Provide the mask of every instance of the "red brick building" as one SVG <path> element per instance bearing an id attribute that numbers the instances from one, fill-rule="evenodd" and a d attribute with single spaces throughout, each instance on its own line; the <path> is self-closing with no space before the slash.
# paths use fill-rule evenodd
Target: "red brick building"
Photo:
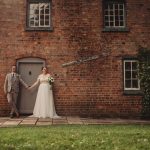
<path id="1" fill-rule="evenodd" d="M 46 64 L 49 70 L 55 79 L 53 89 L 57 113 L 60 115 L 74 115 L 90 117 L 100 117 L 104 116 L 115 117 L 136 117 L 140 116 L 141 110 L 141 98 L 139 81 L 137 77 L 137 59 L 136 57 L 139 47 L 150 48 L 150 38 L 150 0 L 0 0 L 0 87 L 0 116 L 8 115 L 10 110 L 5 94 L 4 96 L 3 87 L 5 76 L 10 70 L 12 65 L 16 64 L 19 72 L 24 80 L 29 84 L 33 83 L 36 79 L 42 65 Z M 21 113 L 31 113 L 35 100 L 35 94 L 27 93 L 22 87 L 18 101 L 18 106 Z"/>

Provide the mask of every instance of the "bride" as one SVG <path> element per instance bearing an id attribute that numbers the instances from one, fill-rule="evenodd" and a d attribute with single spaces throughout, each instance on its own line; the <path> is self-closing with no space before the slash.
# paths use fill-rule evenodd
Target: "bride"
<path id="1" fill-rule="evenodd" d="M 47 69 L 46 67 L 42 67 L 42 74 L 39 75 L 37 81 L 28 89 L 30 90 L 34 87 L 39 85 L 39 86 L 36 99 L 34 108 L 33 112 L 33 116 L 35 117 L 42 118 L 50 117 L 51 118 L 60 118 L 57 114 L 55 110 L 54 99 L 53 101 L 52 85 L 51 86 L 48 80 L 49 76 L 50 78 L 51 76 L 48 72 L 47 74 Z"/>

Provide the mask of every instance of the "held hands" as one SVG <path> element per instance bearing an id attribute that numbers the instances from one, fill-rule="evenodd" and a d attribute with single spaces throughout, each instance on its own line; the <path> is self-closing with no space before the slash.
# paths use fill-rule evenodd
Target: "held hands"
<path id="1" fill-rule="evenodd" d="M 30 91 L 31 90 L 31 86 L 28 86 L 28 90 Z"/>
<path id="2" fill-rule="evenodd" d="M 31 86 L 27 86 L 26 89 L 30 91 L 31 90 Z"/>

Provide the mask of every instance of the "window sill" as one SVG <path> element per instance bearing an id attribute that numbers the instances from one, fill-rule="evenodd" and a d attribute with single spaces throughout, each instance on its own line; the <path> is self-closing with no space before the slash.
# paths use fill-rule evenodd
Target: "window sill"
<path id="1" fill-rule="evenodd" d="M 127 28 L 105 28 L 101 31 L 106 32 L 128 32 L 131 31 Z"/>
<path id="2" fill-rule="evenodd" d="M 131 95 L 135 96 L 133 95 L 138 96 L 142 96 L 143 94 L 144 93 L 140 90 L 125 90 L 123 93 L 123 95 L 130 96 L 130 95 L 133 96 Z"/>
<path id="3" fill-rule="evenodd" d="M 41 27 L 31 27 L 33 28 L 29 27 L 27 27 L 26 26 L 25 31 L 45 31 L 52 32 L 53 30 L 53 28 L 51 27 L 43 27 L 45 28 Z"/>

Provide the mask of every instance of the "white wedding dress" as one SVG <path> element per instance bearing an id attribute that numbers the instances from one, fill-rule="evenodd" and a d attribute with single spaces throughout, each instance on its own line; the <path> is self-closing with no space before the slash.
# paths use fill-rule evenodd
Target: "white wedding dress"
<path id="1" fill-rule="evenodd" d="M 55 107 L 53 97 L 52 88 L 48 81 L 48 77 L 51 75 L 47 74 L 46 75 L 40 74 L 36 82 L 31 86 L 31 88 L 37 85 L 39 85 L 39 86 L 36 99 L 34 108 L 33 112 L 33 116 L 35 117 L 42 118 L 48 118 L 46 117 L 53 118 L 60 118 L 57 114 L 55 110 Z"/>

